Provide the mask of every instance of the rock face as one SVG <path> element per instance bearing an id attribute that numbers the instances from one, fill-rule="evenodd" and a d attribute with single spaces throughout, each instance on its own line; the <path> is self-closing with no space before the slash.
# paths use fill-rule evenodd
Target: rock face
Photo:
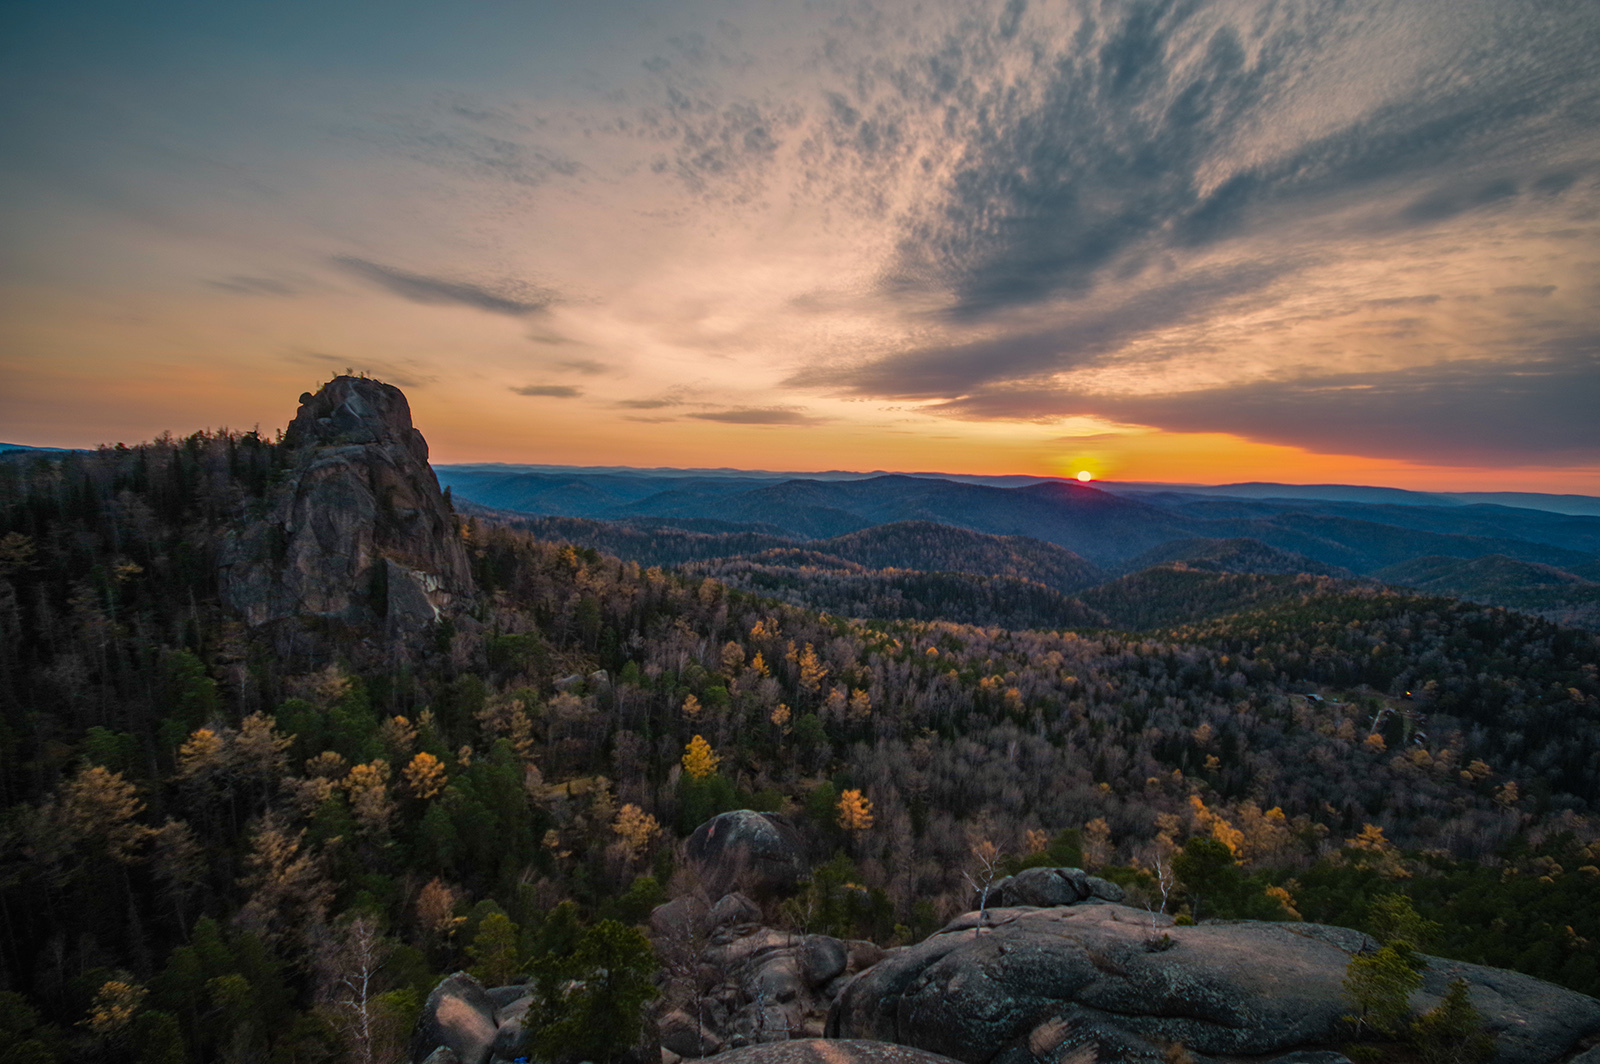
<path id="1" fill-rule="evenodd" d="M 409 1064 L 509 1064 L 529 1058 L 524 1043 L 524 1019 L 533 1001 L 533 989 L 525 984 L 485 989 L 475 978 L 464 972 L 455 972 L 440 983 L 429 996 L 421 1010 L 412 1037 Z M 662 1058 L 654 1030 L 647 1025 L 639 1044 L 617 1058 L 618 1064 L 656 1064 Z"/>
<path id="2" fill-rule="evenodd" d="M 422 631 L 474 591 L 467 557 L 428 460 L 428 445 L 412 424 L 408 403 L 400 389 L 369 379 L 341 375 L 313 395 L 306 394 L 283 440 L 290 452 L 290 469 L 262 521 L 229 537 L 222 550 L 221 587 L 224 600 L 254 627 L 300 615 L 383 629 L 390 635 Z"/>
<path id="3" fill-rule="evenodd" d="M 744 810 L 719 814 L 697 828 L 686 843 L 686 856 L 700 877 L 708 899 L 714 900 L 736 890 L 758 897 L 792 889 L 809 870 L 804 844 L 798 832 L 781 816 Z"/>
<path id="4" fill-rule="evenodd" d="M 869 942 L 845 941 L 826 936 L 793 934 L 758 925 L 760 909 L 738 893 L 723 897 L 714 908 L 697 910 L 682 899 L 660 906 L 651 916 L 652 934 L 671 978 L 665 1014 L 657 1019 L 663 1047 L 680 1057 L 705 1057 L 729 1048 L 822 1035 L 833 999 L 850 978 L 878 962 L 884 951 Z"/>
<path id="5" fill-rule="evenodd" d="M 1120 886 L 1076 868 L 1032 868 L 999 880 L 990 887 L 987 906 L 994 908 L 1023 906 L 1040 907 L 1068 906 L 1092 899 L 1113 902 L 1124 901 L 1125 893 Z"/>
<path id="6" fill-rule="evenodd" d="M 414 1064 L 423 1064 L 442 1047 L 449 1050 L 461 1064 L 485 1064 L 489 1059 L 499 1027 L 496 1003 L 476 979 L 464 972 L 457 972 L 446 978 L 431 992 L 422 1009 L 412 1039 L 411 1058 Z"/>
<path id="7" fill-rule="evenodd" d="M 1351 955 L 1377 946 L 1360 932 L 1318 925 L 1236 922 L 1177 927 L 1165 919 L 1121 905 L 1100 903 L 1067 908 L 990 910 L 988 926 L 979 931 L 977 914 L 971 912 L 916 946 L 896 951 L 842 989 L 828 1021 L 828 1037 L 877 1039 L 914 1046 L 973 1064 L 1022 1064 L 1094 1046 L 1101 1062 L 1122 1061 L 1157 1064 L 1167 1043 L 1178 1042 L 1198 1053 L 1259 1056 L 1269 1061 L 1300 1051 L 1329 1049 L 1347 1040 L 1342 984 Z M 1429 967 L 1411 1004 L 1418 1011 L 1436 1006 L 1454 977 L 1467 979 L 1472 1003 L 1498 1038 L 1497 1063 L 1543 1064 L 1564 1058 L 1584 1037 L 1600 1031 L 1600 1001 L 1512 972 L 1427 957 Z"/>

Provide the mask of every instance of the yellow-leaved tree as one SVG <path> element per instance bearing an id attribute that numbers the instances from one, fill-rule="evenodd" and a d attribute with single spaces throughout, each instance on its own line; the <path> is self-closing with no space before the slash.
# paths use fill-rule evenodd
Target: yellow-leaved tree
<path id="1" fill-rule="evenodd" d="M 837 805 L 837 821 L 839 826 L 845 830 L 858 834 L 869 830 L 873 824 L 872 805 L 860 789 L 847 789 L 840 795 Z"/>
<path id="2" fill-rule="evenodd" d="M 716 772 L 721 759 L 714 751 L 709 743 L 697 733 L 687 745 L 682 760 L 683 769 L 693 778 L 697 780 L 707 778 Z"/>
<path id="3" fill-rule="evenodd" d="M 660 831 L 659 823 L 654 816 L 645 812 L 636 804 L 628 803 L 623 805 L 616 817 L 612 830 L 618 836 L 630 859 L 636 859 L 645 853 L 651 841 Z"/>
<path id="4" fill-rule="evenodd" d="M 798 659 L 801 687 L 814 695 L 828 676 L 828 669 L 819 658 L 812 644 L 806 643 Z"/>
<path id="5" fill-rule="evenodd" d="M 414 756 L 403 771 L 403 778 L 407 789 L 417 797 L 425 800 L 434 798 L 441 793 L 448 781 L 447 773 L 442 762 L 435 756 L 425 751 L 420 751 Z"/>

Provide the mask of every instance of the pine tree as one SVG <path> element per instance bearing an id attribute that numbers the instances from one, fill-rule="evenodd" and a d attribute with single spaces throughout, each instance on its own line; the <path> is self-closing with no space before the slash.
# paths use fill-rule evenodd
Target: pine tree
<path id="1" fill-rule="evenodd" d="M 482 919 L 467 953 L 476 962 L 469 972 L 486 986 L 493 987 L 506 985 L 512 982 L 519 972 L 521 961 L 518 945 L 518 927 L 504 912 L 491 912 Z"/>

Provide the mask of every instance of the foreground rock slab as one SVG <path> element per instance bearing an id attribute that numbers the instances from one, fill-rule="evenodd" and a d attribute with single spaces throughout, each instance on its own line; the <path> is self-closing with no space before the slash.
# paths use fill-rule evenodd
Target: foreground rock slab
<path id="1" fill-rule="evenodd" d="M 865 1040 L 800 1039 L 752 1046 L 723 1053 L 716 1058 L 718 1064 L 956 1064 L 948 1058 L 910 1047 L 882 1042 Z"/>
<path id="2" fill-rule="evenodd" d="M 1341 985 L 1351 956 L 1377 946 L 1360 932 L 1318 925 L 1242 921 L 1176 928 L 1169 919 L 1115 903 L 1061 908 L 1006 908 L 989 911 L 983 927 L 972 912 L 916 946 L 896 951 L 842 988 L 828 1020 L 828 1036 L 897 1042 L 975 1064 L 1020 1064 L 1093 1047 L 1101 1061 L 1157 1062 L 1174 1041 L 1200 1054 L 1275 1058 L 1304 1050 L 1329 1050 L 1348 1039 Z M 1516 973 L 1427 957 L 1429 967 L 1411 1005 L 1419 1011 L 1436 1006 L 1454 977 L 1468 980 L 1471 1002 L 1498 1037 L 1496 1064 L 1551 1064 L 1569 1055 L 1585 1037 L 1600 1033 L 1600 1001 Z"/>
<path id="3" fill-rule="evenodd" d="M 707 1057 L 731 1048 L 821 1035 L 835 995 L 851 978 L 879 961 L 885 952 L 871 942 L 842 940 L 822 935 L 801 935 L 759 925 L 760 909 L 741 893 L 726 895 L 710 910 L 682 898 L 658 907 L 651 915 L 652 936 L 669 972 L 673 973 L 656 1019 L 663 1048 L 680 1057 Z"/>

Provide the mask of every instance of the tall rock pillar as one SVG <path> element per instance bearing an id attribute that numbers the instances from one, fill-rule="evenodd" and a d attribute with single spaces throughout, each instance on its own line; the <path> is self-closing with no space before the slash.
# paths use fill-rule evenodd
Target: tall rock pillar
<path id="1" fill-rule="evenodd" d="M 224 599 L 254 627 L 291 618 L 322 618 L 402 636 L 423 630 L 472 598 L 473 586 L 467 556 L 428 460 L 427 442 L 413 426 L 407 399 L 398 388 L 369 379 L 340 375 L 313 395 L 306 393 L 282 443 L 290 450 L 288 478 L 273 494 L 265 520 L 233 534 L 223 550 L 221 582 Z"/>

